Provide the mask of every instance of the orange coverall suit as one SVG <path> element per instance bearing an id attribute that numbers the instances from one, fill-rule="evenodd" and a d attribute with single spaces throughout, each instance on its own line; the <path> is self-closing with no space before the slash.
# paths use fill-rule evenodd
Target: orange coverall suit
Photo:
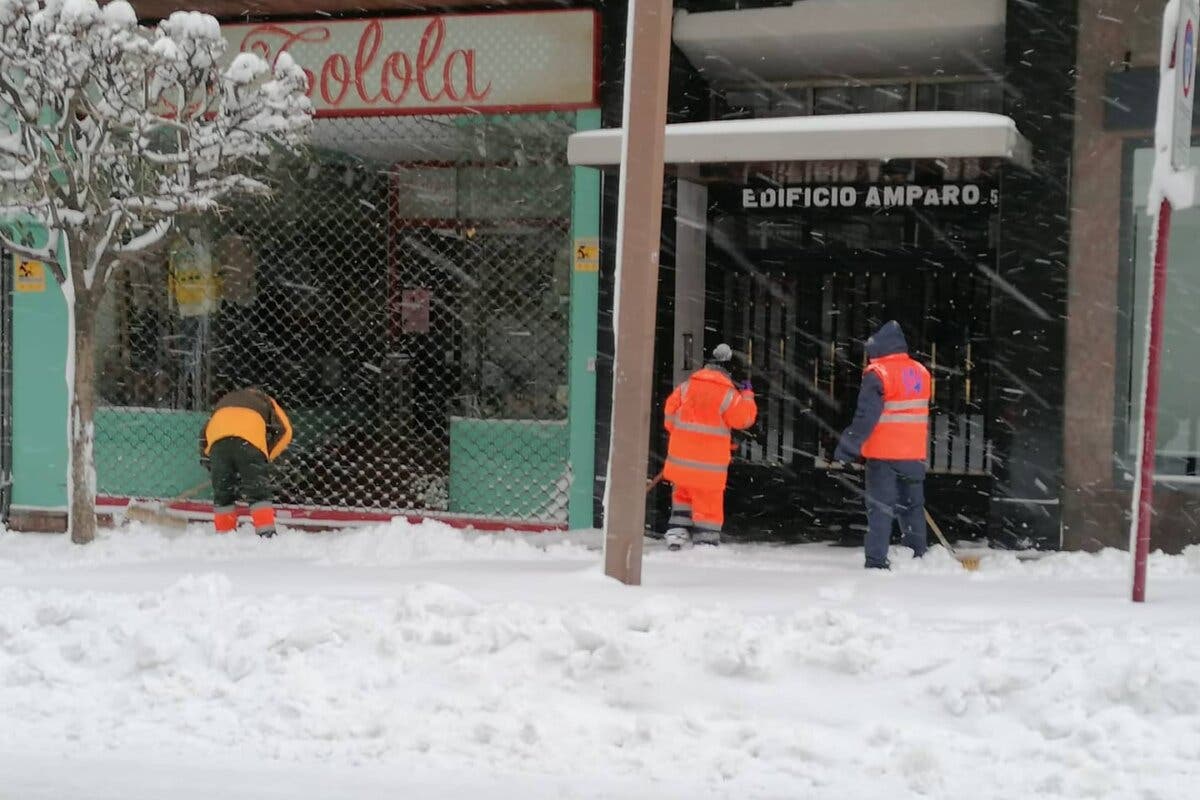
<path id="1" fill-rule="evenodd" d="M 263 391 L 251 388 L 231 392 L 222 397 L 200 435 L 200 445 L 203 455 L 210 458 L 214 492 L 214 527 L 218 533 L 227 533 L 236 529 L 237 517 L 235 504 L 239 488 L 250 505 L 252 521 L 258 534 L 268 536 L 274 535 L 275 517 L 267 464 L 274 461 L 291 443 L 293 435 L 291 423 L 281 406 Z"/>
<path id="2" fill-rule="evenodd" d="M 665 405 L 665 427 L 669 434 L 668 455 L 662 476 L 674 486 L 672 508 L 667 540 L 670 545 L 681 544 L 691 530 L 695 543 L 718 544 L 724 519 L 723 498 L 731 455 L 731 430 L 748 428 L 755 423 L 757 408 L 752 390 L 738 390 L 725 370 L 710 364 L 696 372 L 672 392 Z"/>

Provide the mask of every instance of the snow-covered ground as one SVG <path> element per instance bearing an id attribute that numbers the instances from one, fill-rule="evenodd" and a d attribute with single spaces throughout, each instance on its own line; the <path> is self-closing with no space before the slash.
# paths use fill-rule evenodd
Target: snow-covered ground
<path id="1" fill-rule="evenodd" d="M 1024 564 L 1008 554 L 992 554 L 971 574 L 936 549 L 923 563 L 896 558 L 893 574 L 865 573 L 859 552 L 825 547 L 746 546 L 671 554 L 649 546 L 642 588 L 623 587 L 601 576 L 597 536 L 468 536 L 438 525 L 397 525 L 345 534 L 286 534 L 261 542 L 248 531 L 220 539 L 197 526 L 177 539 L 144 527 L 108 532 L 86 549 L 55 536 L 0 534 L 0 798 L 117 800 L 284 798 L 830 798 L 1098 798 L 1186 800 L 1200 784 L 1200 547 L 1178 557 L 1152 557 L 1147 605 L 1128 603 L 1128 558 L 1120 553 L 1054 555 Z"/>

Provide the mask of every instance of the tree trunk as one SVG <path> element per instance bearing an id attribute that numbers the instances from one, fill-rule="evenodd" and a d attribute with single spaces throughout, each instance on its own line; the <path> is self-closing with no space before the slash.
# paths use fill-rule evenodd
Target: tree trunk
<path id="1" fill-rule="evenodd" d="M 90 297 L 85 294 L 81 297 L 68 298 L 72 324 L 70 343 L 74 351 L 68 355 L 68 374 L 71 379 L 68 430 L 70 449 L 70 461 L 68 490 L 69 504 L 68 529 L 74 544 L 87 544 L 93 540 L 96 528 L 96 484 L 93 452 L 95 397 L 95 344 L 94 313 Z"/>

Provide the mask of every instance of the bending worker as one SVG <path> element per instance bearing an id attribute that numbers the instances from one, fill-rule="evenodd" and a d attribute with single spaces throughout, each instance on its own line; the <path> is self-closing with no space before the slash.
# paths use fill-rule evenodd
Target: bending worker
<path id="1" fill-rule="evenodd" d="M 672 511 L 666 538 L 669 549 L 679 550 L 691 534 L 695 544 L 718 545 L 724 519 L 723 498 L 731 455 L 731 429 L 746 429 L 755 423 L 757 408 L 750 382 L 745 380 L 736 389 L 728 369 L 732 354 L 731 347 L 722 343 L 714 348 L 709 362 L 673 390 L 665 405 L 665 427 L 669 435 L 668 454 L 662 477 L 673 484 Z"/>
<path id="2" fill-rule="evenodd" d="M 217 533 L 228 533 L 236 529 L 237 517 L 235 505 L 240 492 L 250 507 L 252 520 L 257 534 L 262 537 L 275 536 L 275 514 L 273 506 L 273 493 L 267 465 L 276 459 L 292 441 L 293 430 L 285 412 L 273 398 L 260 389 L 251 387 L 228 393 L 219 400 L 200 437 L 201 463 L 210 470 L 214 497 L 214 525 Z"/>
<path id="3" fill-rule="evenodd" d="M 930 375 L 926 368 L 908 355 L 908 345 L 899 324 L 889 320 L 866 342 L 869 363 L 864 372 L 853 422 L 843 433 L 834 454 L 834 462 L 852 462 L 861 455 L 866 461 L 866 504 L 868 531 L 865 540 L 865 567 L 889 569 L 888 550 L 894 519 L 900 522 L 903 544 L 913 549 L 915 558 L 923 556 L 927 547 L 924 511 L 924 487 L 928 442 L 928 420 L 931 391 Z"/>

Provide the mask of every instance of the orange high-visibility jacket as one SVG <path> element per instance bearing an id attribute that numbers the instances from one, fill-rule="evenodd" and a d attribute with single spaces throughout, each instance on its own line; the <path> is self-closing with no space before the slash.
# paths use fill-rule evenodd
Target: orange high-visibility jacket
<path id="1" fill-rule="evenodd" d="M 874 373 L 881 381 L 883 388 L 883 410 L 876 425 L 862 447 L 862 457 L 870 459 L 895 460 L 925 460 L 927 456 L 929 407 L 931 395 L 930 374 L 923 365 L 903 353 L 872 359 L 864 373 Z"/>
<path id="2" fill-rule="evenodd" d="M 678 485 L 697 489 L 724 490 L 731 456 L 731 429 L 746 429 L 755 423 L 757 408 L 752 390 L 736 390 L 729 375 L 719 368 L 706 367 L 699 370 L 674 390 L 666 402 L 664 425 L 669 434 L 668 455 L 663 474 L 664 479 Z"/>
<path id="3" fill-rule="evenodd" d="M 220 399 L 214 412 L 201 433 L 201 449 L 207 455 L 211 450 L 213 444 L 223 438 L 238 437 L 248 442 L 262 452 L 270 461 L 274 461 L 292 442 L 293 430 L 288 417 L 276 401 L 264 392 L 252 389 L 244 389 L 231 392 Z"/>

